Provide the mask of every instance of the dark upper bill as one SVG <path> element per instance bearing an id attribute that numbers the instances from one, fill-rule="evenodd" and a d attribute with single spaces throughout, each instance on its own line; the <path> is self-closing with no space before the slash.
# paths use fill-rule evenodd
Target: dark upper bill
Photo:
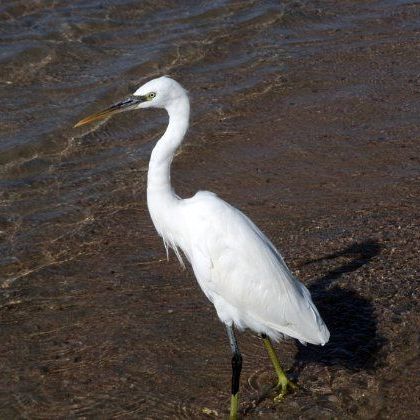
<path id="1" fill-rule="evenodd" d="M 145 98 L 141 96 L 131 96 L 115 104 L 108 108 L 97 113 L 92 114 L 86 117 L 75 124 L 73 128 L 79 127 L 98 120 L 102 120 L 109 117 L 114 114 L 132 109 L 134 109 L 137 105 L 145 100 Z"/>

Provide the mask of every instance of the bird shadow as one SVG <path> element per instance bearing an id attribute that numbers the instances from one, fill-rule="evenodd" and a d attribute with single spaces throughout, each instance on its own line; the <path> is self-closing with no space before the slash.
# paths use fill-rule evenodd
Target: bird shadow
<path id="1" fill-rule="evenodd" d="M 377 366 L 378 352 L 385 343 L 385 339 L 377 334 L 377 321 L 372 303 L 353 290 L 347 289 L 335 284 L 344 274 L 353 272 L 371 261 L 381 250 L 380 244 L 374 240 L 367 240 L 359 243 L 355 243 L 341 251 L 312 260 L 306 262 L 305 265 L 334 259 L 347 258 L 346 262 L 337 268 L 333 269 L 314 281 L 309 287 L 314 301 L 331 334 L 329 342 L 323 347 L 309 345 L 305 346 L 298 344 L 298 351 L 292 371 L 298 376 L 303 366 L 309 362 L 315 362 L 329 366 L 341 366 L 351 370 L 373 370 Z"/>

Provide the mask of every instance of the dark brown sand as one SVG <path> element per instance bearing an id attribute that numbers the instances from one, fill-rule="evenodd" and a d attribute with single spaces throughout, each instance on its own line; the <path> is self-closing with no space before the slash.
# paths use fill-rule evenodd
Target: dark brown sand
<path id="1" fill-rule="evenodd" d="M 253 62 L 212 75 L 205 69 L 251 44 L 245 29 L 233 33 L 237 40 L 215 36 L 199 58 L 192 60 L 182 48 L 179 64 L 170 73 L 190 90 L 194 112 L 190 133 L 173 166 L 173 181 L 179 196 L 189 196 L 199 189 L 209 189 L 248 214 L 277 245 L 292 270 L 309 288 L 332 334 L 326 347 L 302 346 L 292 341 L 277 344 L 281 361 L 301 387 L 280 404 L 273 404 L 275 378 L 260 339 L 248 332 L 238 335 L 244 361 L 241 385 L 241 412 L 247 418 L 419 418 L 417 281 L 419 276 L 418 180 L 419 170 L 419 8 L 412 2 L 344 2 L 320 2 L 298 9 L 283 24 L 291 30 L 276 37 L 282 53 L 278 71 L 254 78 Z M 0 297 L 0 418 L 224 418 L 228 413 L 230 383 L 230 353 L 223 326 L 198 287 L 190 270 L 182 271 L 174 255 L 166 262 L 163 246 L 150 221 L 145 203 L 146 154 L 138 154 L 139 143 L 148 152 L 166 120 L 162 114 L 145 113 L 120 116 L 90 133 L 71 140 L 66 148 L 51 139 L 44 145 L 58 155 L 30 159 L 8 167 L 3 179 L 15 182 L 2 192 L 2 286 Z M 122 85 L 119 91 L 86 98 L 57 137 L 72 139 L 71 122 L 132 89 Z M 95 171 L 101 161 L 112 162 L 117 154 L 106 153 L 122 149 L 130 158 L 121 166 L 104 165 Z M 251 24 L 258 28 L 279 24 L 269 13 Z M 243 84 L 243 90 L 222 96 L 224 87 Z M 126 127 L 143 126 L 142 134 L 124 134 Z M 146 65 L 131 70 L 136 77 L 148 75 Z M 293 19 L 303 19 L 299 13 L 306 13 L 305 23 L 296 31 Z M 24 92 L 26 82 L 13 82 Z M 102 103 L 88 105 L 95 98 Z"/>

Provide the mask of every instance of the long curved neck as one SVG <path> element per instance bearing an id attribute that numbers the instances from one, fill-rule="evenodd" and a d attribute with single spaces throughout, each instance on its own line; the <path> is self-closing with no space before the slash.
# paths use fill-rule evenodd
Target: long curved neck
<path id="1" fill-rule="evenodd" d="M 188 97 L 185 95 L 173 102 L 166 109 L 169 116 L 169 124 L 164 134 L 153 149 L 149 165 L 147 188 L 148 194 L 155 192 L 161 195 L 175 196 L 172 190 L 170 178 L 170 167 L 175 153 L 182 141 L 188 128 L 190 108 Z"/>

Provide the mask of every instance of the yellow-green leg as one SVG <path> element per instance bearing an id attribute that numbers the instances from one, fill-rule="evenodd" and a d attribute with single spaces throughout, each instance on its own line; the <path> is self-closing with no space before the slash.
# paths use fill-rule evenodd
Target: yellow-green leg
<path id="1" fill-rule="evenodd" d="M 288 379 L 285 373 L 281 367 L 279 360 L 269 338 L 264 334 L 262 334 L 263 341 L 275 370 L 278 377 L 278 382 L 277 386 L 280 390 L 280 393 L 275 397 L 274 401 L 277 402 L 281 401 L 285 396 L 289 390 L 293 390 L 297 389 L 297 385 Z"/>
<path id="2" fill-rule="evenodd" d="M 229 417 L 230 420 L 237 420 L 238 418 L 239 399 L 239 393 L 235 394 L 237 395 L 233 395 L 232 394 L 231 399 L 230 416 Z"/>

